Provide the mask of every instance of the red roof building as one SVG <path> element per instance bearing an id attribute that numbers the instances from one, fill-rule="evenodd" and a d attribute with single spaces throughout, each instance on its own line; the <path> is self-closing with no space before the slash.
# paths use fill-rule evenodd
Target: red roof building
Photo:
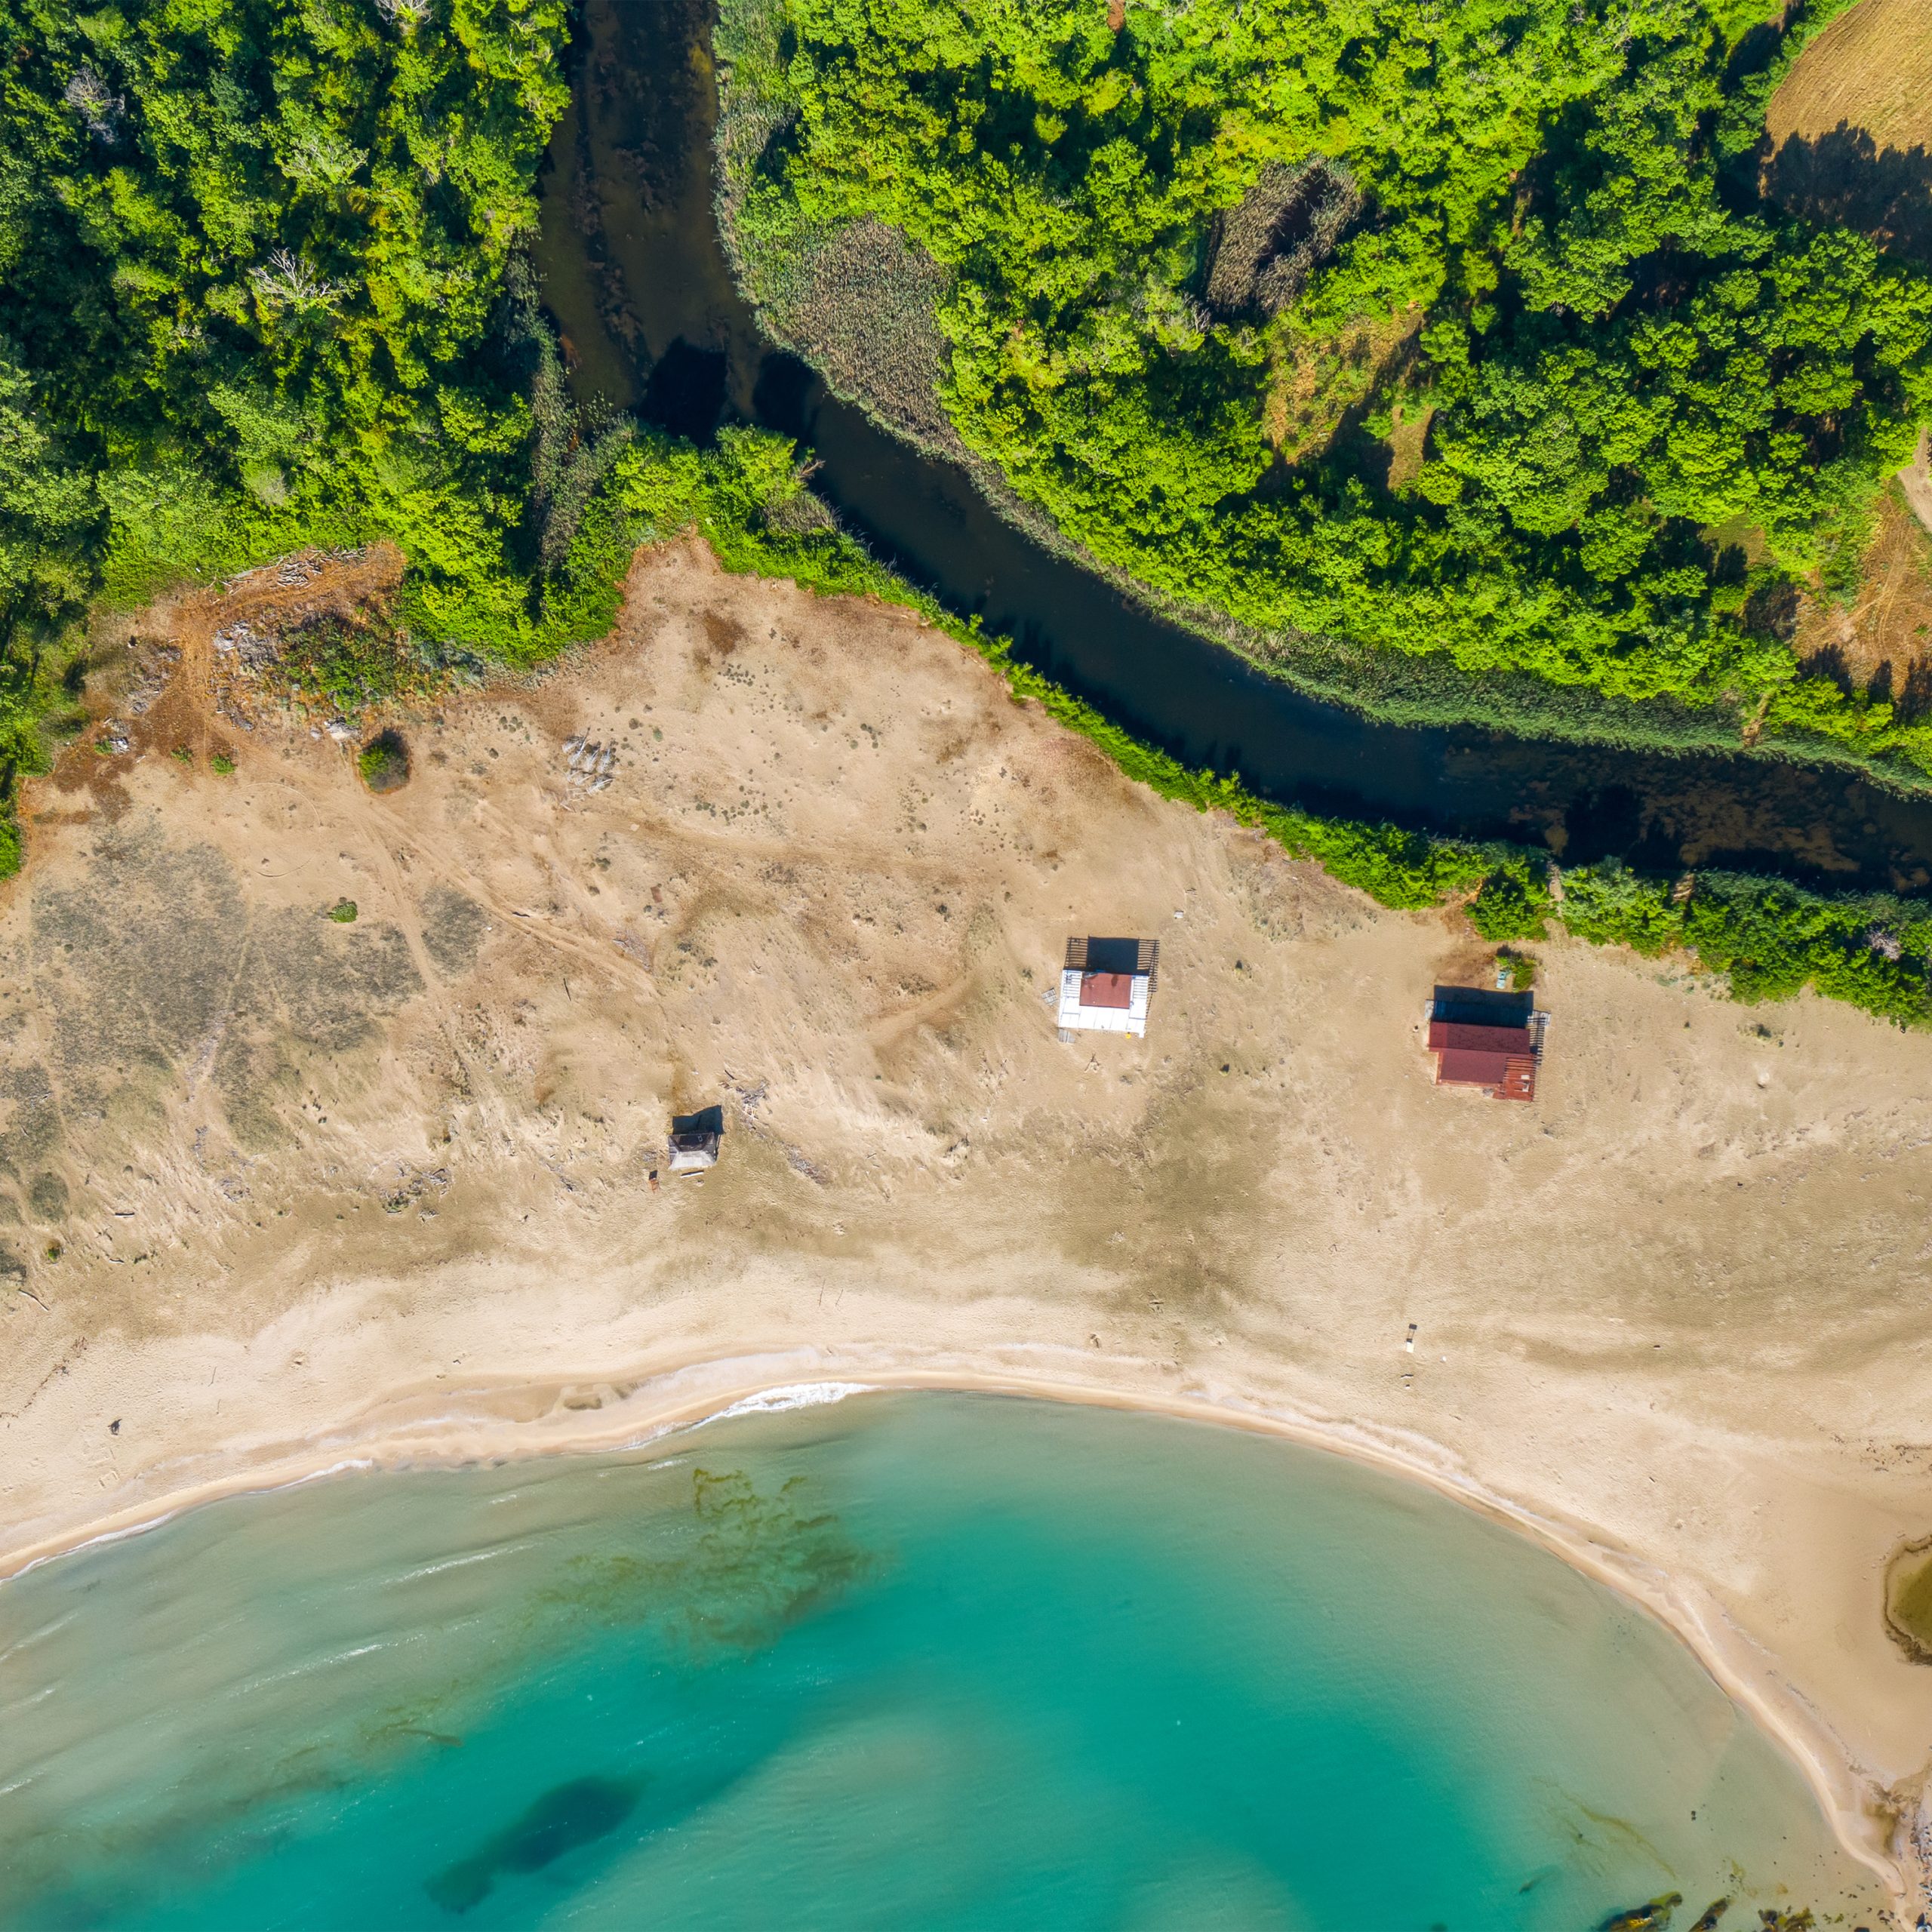
<path id="1" fill-rule="evenodd" d="M 1534 1030 L 1529 1025 L 1500 1025 L 1431 1019 L 1427 1046 L 1437 1057 L 1437 1084 L 1477 1087 L 1497 1098 L 1528 1101 L 1534 1099 L 1537 1064 L 1537 1042 Z"/>
<path id="2" fill-rule="evenodd" d="M 1138 1037 L 1144 1035 L 1157 970 L 1158 943 L 1152 940 L 1078 937 L 1069 939 L 1062 975 L 1058 1014 L 1060 1038 L 1067 1041 L 1081 1030 L 1117 1032 Z"/>
<path id="3" fill-rule="evenodd" d="M 1131 1008 L 1134 975 L 1117 972 L 1088 972 L 1082 976 L 1078 1001 L 1081 1008 L 1128 1010 Z"/>

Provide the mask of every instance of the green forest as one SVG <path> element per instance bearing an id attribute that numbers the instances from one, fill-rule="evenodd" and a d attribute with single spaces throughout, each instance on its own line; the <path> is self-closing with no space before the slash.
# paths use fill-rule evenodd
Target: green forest
<path id="1" fill-rule="evenodd" d="M 961 441 L 1088 552 L 1183 608 L 1207 606 L 1263 638 L 1325 640 L 1453 665 L 1473 716 L 1502 721 L 1508 673 L 1573 694 L 1577 717 L 1638 715 L 1718 710 L 1734 734 L 1932 773 L 1932 721 L 1801 667 L 1790 639 L 1795 594 L 1842 597 L 1856 582 L 1878 489 L 1932 414 L 1932 279 L 1854 233 L 1783 216 L 1756 189 L 1766 101 L 1795 53 L 1842 0 L 727 0 L 721 40 L 737 117 L 758 135 L 726 145 L 733 239 L 754 296 L 778 297 L 829 235 L 900 233 L 942 343 L 938 398 Z"/>
<path id="2" fill-rule="evenodd" d="M 118 0 L 78 12 L 60 0 L 0 0 L 0 771 L 10 801 L 18 774 L 45 767 L 48 733 L 74 710 L 90 607 L 131 603 L 182 579 L 208 578 L 305 544 L 398 540 L 411 557 L 408 614 L 449 648 L 528 655 L 595 617 L 572 608 L 571 574 L 531 574 L 554 519 L 533 515 L 546 467 L 555 485 L 537 506 L 577 517 L 589 450 L 565 398 L 517 252 L 534 223 L 536 175 L 549 129 L 566 103 L 563 0 Z"/>
<path id="3" fill-rule="evenodd" d="M 1146 573 L 1198 565 L 1218 595 L 1343 613 L 1393 647 L 1502 657 L 1631 693 L 1761 688 L 1778 703 L 1823 704 L 1752 617 L 1784 576 L 1839 570 L 1926 382 L 1927 291 L 1852 236 L 1791 234 L 1725 202 L 1717 168 L 1736 105 L 1762 96 L 1777 52 L 1737 82 L 1747 19 L 1664 0 L 1626 5 L 1616 65 L 1600 8 L 1465 5 L 1429 37 L 1419 6 L 1211 1 L 1088 20 L 1048 8 L 794 0 L 763 84 L 794 87 L 799 106 L 769 121 L 758 208 L 775 235 L 882 208 L 949 266 L 947 408 L 1072 529 Z M 1932 906 L 1713 873 L 1681 882 L 1603 866 L 1557 874 L 1546 854 L 1312 816 L 1143 744 L 883 567 L 804 494 L 807 453 L 761 429 L 728 424 L 702 449 L 572 397 L 528 258 L 544 144 L 567 100 L 569 20 L 561 0 L 113 0 L 78 15 L 49 0 L 0 4 L 0 874 L 19 863 L 18 790 L 84 724 L 92 620 L 304 546 L 395 542 L 408 565 L 380 668 L 340 626 L 304 646 L 325 688 L 424 694 L 455 665 L 525 666 L 608 631 L 633 546 L 695 528 L 728 567 L 912 605 L 1140 782 L 1198 809 L 1225 811 L 1394 907 L 1460 900 L 1491 941 L 1534 940 L 1556 918 L 1580 937 L 1694 957 L 1749 999 L 1816 989 L 1903 1023 L 1932 1023 Z M 1426 409 L 1441 426 L 1408 480 L 1369 475 L 1346 443 L 1275 408 L 1281 374 L 1362 315 L 1427 311 L 1426 326 L 1379 333 L 1372 382 L 1343 354 L 1319 363 L 1377 435 Z M 1767 561 L 1740 567 L 1697 533 L 1721 512 L 1761 531 Z M 1318 247 L 1274 248 L 1291 202 Z M 1266 478 L 1298 435 L 1309 452 L 1279 486 Z M 1644 144 L 1670 113 L 1680 131 L 1665 161 Z"/>

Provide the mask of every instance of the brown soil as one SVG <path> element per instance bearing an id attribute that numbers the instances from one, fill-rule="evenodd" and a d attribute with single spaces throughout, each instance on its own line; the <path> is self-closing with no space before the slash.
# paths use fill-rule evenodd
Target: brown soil
<path id="1" fill-rule="evenodd" d="M 1329 446 L 1346 416 L 1413 356 L 1422 318 L 1420 309 L 1412 309 L 1383 318 L 1352 321 L 1335 337 L 1314 339 L 1286 333 L 1277 342 L 1275 365 L 1263 410 L 1264 433 L 1285 462 L 1293 464 L 1308 460 Z M 1420 467 L 1420 444 L 1414 454 Z"/>
<path id="2" fill-rule="evenodd" d="M 1900 472 L 1898 481 L 1908 504 L 1924 529 L 1932 534 L 1932 430 L 1921 431 L 1913 463 Z"/>
<path id="3" fill-rule="evenodd" d="M 1404 490 L 1412 485 L 1419 477 L 1425 462 L 1429 428 L 1433 414 L 1432 407 L 1398 404 L 1394 407 L 1392 426 L 1389 438 L 1391 455 L 1386 484 L 1392 490 Z"/>
<path id="4" fill-rule="evenodd" d="M 1868 132 L 1879 147 L 1904 149 L 1932 146 L 1932 9 L 1922 0 L 1861 0 L 1840 16 L 1805 50 L 1774 97 L 1767 115 L 1767 128 L 1776 145 L 1793 136 L 1815 140 L 1846 125 Z"/>
<path id="5" fill-rule="evenodd" d="M 30 857 L 38 829 L 86 821 L 97 811 L 112 821 L 128 806 L 127 780 L 141 761 L 164 754 L 198 769 L 217 757 L 238 761 L 265 709 L 269 693 L 214 646 L 216 635 L 245 624 L 266 635 L 278 635 L 323 617 L 346 618 L 389 605 L 401 580 L 405 558 L 394 546 L 381 543 L 356 553 L 303 551 L 214 586 L 191 586 L 102 627 L 94 638 L 88 709 L 92 722 L 59 760 L 48 786 L 57 799 L 85 797 L 90 803 L 78 816 L 41 794 L 23 815 Z M 100 728 L 112 720 L 128 742 L 126 752 L 103 756 Z M 129 692 L 158 684 L 163 688 L 137 715 L 127 708 Z"/>
<path id="6" fill-rule="evenodd" d="M 1932 537 L 1909 510 L 1902 490 L 1889 487 L 1881 499 L 1878 531 L 1866 558 L 1859 593 L 1848 609 L 1806 601 L 1795 645 L 1803 658 L 1921 713 L 1932 706 Z"/>

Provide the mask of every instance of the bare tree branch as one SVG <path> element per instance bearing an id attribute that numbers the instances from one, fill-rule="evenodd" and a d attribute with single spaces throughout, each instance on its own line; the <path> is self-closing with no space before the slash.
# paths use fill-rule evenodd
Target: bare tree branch
<path id="1" fill-rule="evenodd" d="M 270 254 L 266 263 L 250 270 L 249 278 L 261 300 L 273 306 L 300 309 L 313 306 L 332 307 L 343 291 L 343 284 L 322 278 L 288 250 L 278 248 Z"/>

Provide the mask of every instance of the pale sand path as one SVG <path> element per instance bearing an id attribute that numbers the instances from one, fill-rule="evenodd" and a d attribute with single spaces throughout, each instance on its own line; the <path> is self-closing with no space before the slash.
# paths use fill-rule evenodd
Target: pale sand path
<path id="1" fill-rule="evenodd" d="M 1899 479 L 1908 503 L 1928 532 L 1932 532 L 1932 430 L 1921 431 L 1912 463 L 1899 472 Z"/>
<path id="2" fill-rule="evenodd" d="M 768 1383 L 830 1378 L 1023 1387 L 1269 1417 L 1420 1472 L 1522 1521 L 1666 1614 L 1800 1750 L 1853 1843 L 1898 1872 L 1932 1749 L 1932 1677 L 1882 1634 L 1881 1573 L 1900 1541 L 1932 1529 L 1932 1383 L 1927 1341 L 1932 1045 L 1822 1002 L 1741 1010 L 1663 967 L 1558 942 L 1543 949 L 1552 1034 L 1542 1099 L 1528 1109 L 1434 1090 L 1419 1033 L 1428 988 L 1485 957 L 1454 918 L 1386 914 L 1247 833 L 1153 800 L 907 615 L 721 575 L 699 549 L 641 559 L 621 635 L 537 687 L 461 697 L 411 729 L 418 777 L 393 800 L 370 799 L 336 747 L 263 725 L 223 780 L 148 751 L 35 788 L 30 870 L 0 903 L 0 1161 L 18 1225 L 0 1233 L 25 1270 L 0 1319 L 0 1567 L 190 1494 L 364 1457 L 448 1458 L 624 1439 Z M 1043 999 L 1069 931 L 1157 933 L 1161 979 L 1149 1040 L 1059 1043 Z M 704 1184 L 649 1188 L 669 1110 L 718 1098 L 730 1115 L 725 1162 Z M 593 795 L 563 782 L 560 741 L 580 730 L 620 747 L 613 784 Z M 343 894 L 361 909 L 352 929 L 320 916 Z"/>

